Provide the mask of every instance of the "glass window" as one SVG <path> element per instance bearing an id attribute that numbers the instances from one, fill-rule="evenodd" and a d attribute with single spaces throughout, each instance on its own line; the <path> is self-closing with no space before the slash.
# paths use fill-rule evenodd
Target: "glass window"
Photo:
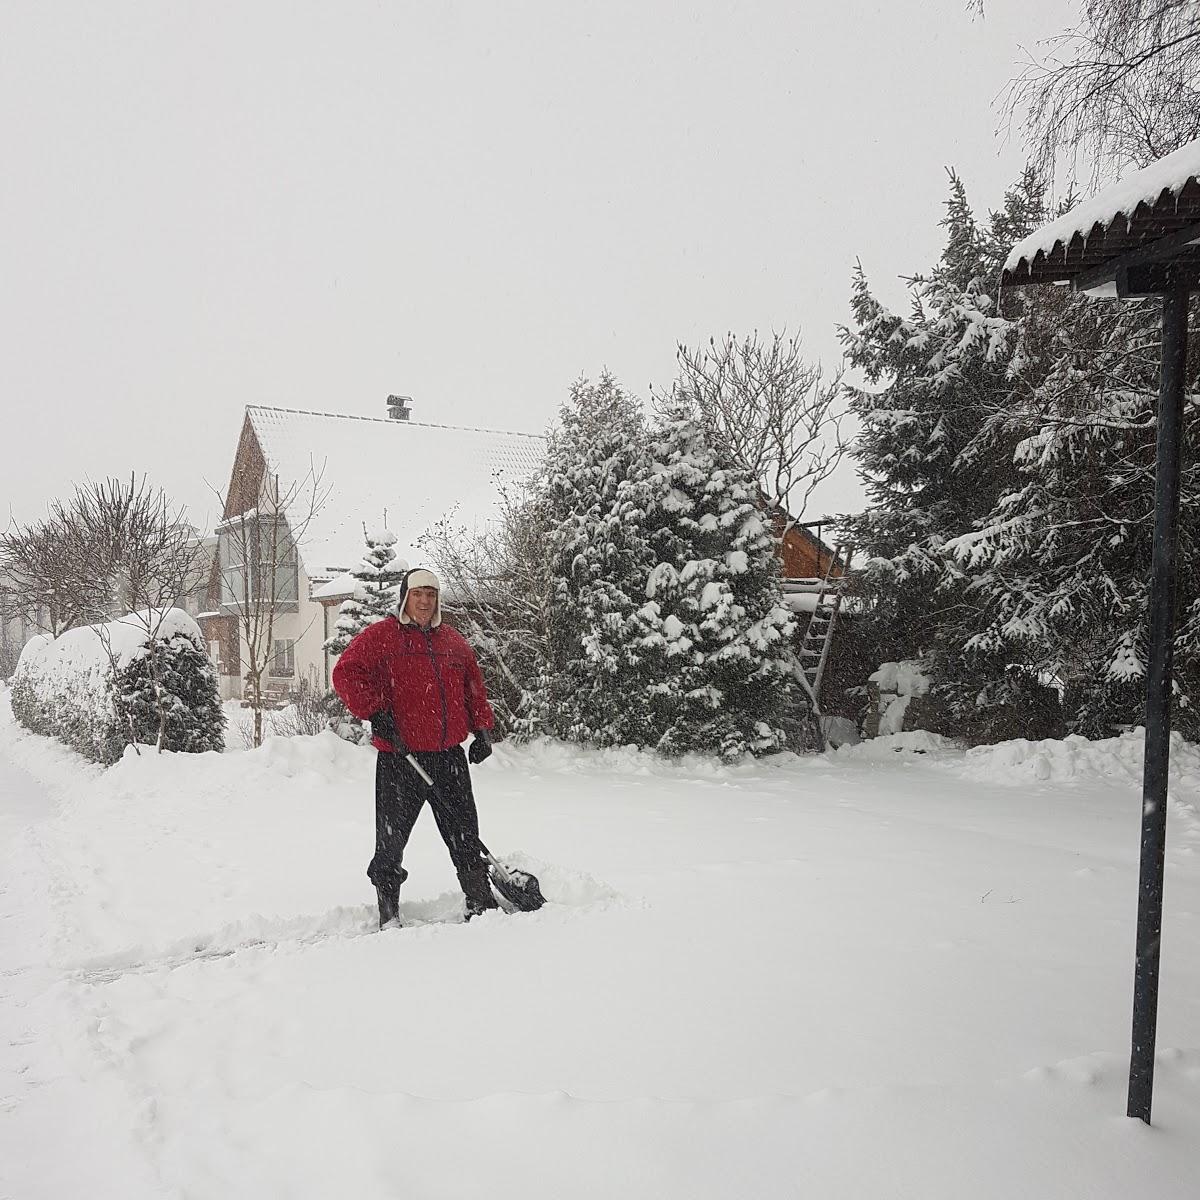
<path id="1" fill-rule="evenodd" d="M 278 604 L 295 604 L 298 600 L 298 559 L 295 545 L 283 519 L 261 519 L 236 520 L 219 533 L 218 552 L 220 558 L 221 600 L 224 605 L 242 605 L 270 597 Z"/>
<path id="2" fill-rule="evenodd" d="M 270 673 L 272 677 L 293 677 L 295 669 L 294 648 L 294 640 L 288 639 L 275 639 L 273 645 L 273 652 Z"/>

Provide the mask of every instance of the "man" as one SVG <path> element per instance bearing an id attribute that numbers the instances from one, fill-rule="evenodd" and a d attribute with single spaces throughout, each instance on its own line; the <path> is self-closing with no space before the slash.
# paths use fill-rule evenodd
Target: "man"
<path id="1" fill-rule="evenodd" d="M 349 643 L 331 674 L 334 688 L 352 714 L 371 723 L 373 744 L 377 750 L 375 853 L 366 872 L 377 890 L 380 928 L 399 923 L 399 888 L 408 875 L 402 866 L 403 852 L 423 803 L 428 800 L 466 897 L 466 919 L 498 906 L 490 888 L 467 761 L 460 743 L 473 732 L 469 761 L 480 763 L 492 753 L 489 732 L 495 722 L 475 655 L 459 632 L 441 621 L 439 579 L 430 569 L 408 570 L 401 583 L 395 614 L 368 626 Z M 430 787 L 405 759 L 410 752 L 434 782 Z"/>

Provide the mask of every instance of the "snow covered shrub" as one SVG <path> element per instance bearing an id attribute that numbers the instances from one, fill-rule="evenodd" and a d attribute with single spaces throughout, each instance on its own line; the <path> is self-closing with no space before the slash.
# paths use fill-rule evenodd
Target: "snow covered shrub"
<path id="1" fill-rule="evenodd" d="M 58 738 L 91 760 L 107 764 L 118 761 L 128 744 L 145 744 L 172 751 L 195 752 L 223 749 L 225 723 L 214 670 L 205 652 L 203 638 L 193 619 L 179 609 L 157 613 L 137 613 L 106 624 L 77 628 L 23 656 L 12 681 L 12 706 L 16 718 L 33 732 Z"/>

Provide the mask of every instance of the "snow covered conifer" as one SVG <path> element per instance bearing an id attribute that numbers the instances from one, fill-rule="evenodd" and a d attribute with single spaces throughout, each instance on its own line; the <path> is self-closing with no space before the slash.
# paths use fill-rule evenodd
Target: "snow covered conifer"
<path id="1" fill-rule="evenodd" d="M 1062 691 L 1067 728 L 1088 737 L 1107 737 L 1143 720 L 1149 580 L 1153 548 L 1154 472 L 1159 363 L 1158 313 L 1153 306 L 1113 303 L 1054 289 L 1028 308 L 1022 332 L 1022 372 L 1028 397 L 1012 417 L 1012 426 L 1024 435 L 1015 450 L 1016 479 L 974 530 L 947 544 L 956 566 L 970 579 L 969 594 L 976 610 L 988 618 L 969 645 L 980 652 L 1016 656 Z M 1200 734 L 1200 549 L 1186 531 L 1195 525 L 1187 516 L 1200 508 L 1200 465 L 1185 458 L 1181 480 L 1181 536 L 1177 559 L 1176 728 L 1191 739 Z M 1185 406 L 1184 445 L 1193 444 L 1200 433 L 1200 412 Z M 1193 360 L 1188 383 L 1194 388 L 1199 368 Z"/>
<path id="2" fill-rule="evenodd" d="M 782 602 L 779 560 L 771 527 L 759 508 L 757 480 L 714 446 L 697 412 L 676 394 L 661 401 L 652 434 L 653 473 L 650 536 L 659 560 L 647 583 L 648 606 L 658 628 L 649 639 L 662 656 L 657 706 L 663 730 L 657 748 L 671 756 L 693 751 L 729 758 L 781 749 L 798 710 L 796 663 L 792 646 L 795 619 Z"/>
<path id="3" fill-rule="evenodd" d="M 143 656 L 133 659 L 114 681 L 120 697 L 119 709 L 128 717 L 128 737 L 123 722 L 118 725 L 122 744 L 130 740 L 179 752 L 197 753 L 210 750 L 223 751 L 225 723 L 215 672 L 208 658 L 188 637 L 177 635 L 153 639 Z"/>
<path id="4" fill-rule="evenodd" d="M 334 633 L 326 643 L 326 648 L 340 655 L 352 639 L 367 626 L 386 617 L 394 606 L 399 585 L 407 568 L 406 562 L 397 559 L 394 547 L 397 537 L 388 529 L 367 530 L 364 526 L 366 552 L 352 574 L 356 581 L 355 593 L 340 606 Z"/>
<path id="5" fill-rule="evenodd" d="M 549 437 L 545 463 L 535 491 L 548 530 L 545 551 L 553 595 L 548 614 L 547 651 L 520 727 L 527 734 L 543 733 L 593 745 L 652 745 L 658 739 L 654 723 L 650 639 L 655 630 L 653 614 L 646 610 L 646 581 L 657 560 L 647 538 L 646 517 L 650 494 L 645 418 L 640 407 L 606 371 L 595 384 L 582 378 L 572 386 L 569 399 L 560 412 L 560 426 Z"/>
<path id="6" fill-rule="evenodd" d="M 881 661 L 924 655 L 948 722 L 939 731 L 978 738 L 997 710 L 1020 712 L 1019 684 L 1030 676 L 1013 668 L 1020 656 L 1003 649 L 986 654 L 976 637 L 989 621 L 966 592 L 970 581 L 945 548 L 950 540 L 973 530 L 1011 487 L 1017 475 L 1012 453 L 1024 435 L 1010 422 L 1024 386 L 1016 379 L 1021 298 L 1006 299 L 1009 315 L 998 313 L 999 255 L 1044 218 L 1039 176 L 1027 170 L 985 227 L 975 221 L 960 180 L 953 177 L 943 225 L 947 232 L 944 252 L 931 274 L 910 280 L 911 312 L 906 318 L 890 312 L 871 293 L 861 268 L 855 274 L 851 296 L 856 329 L 841 332 L 850 364 L 864 373 L 868 385 L 851 390 L 851 407 L 863 424 L 855 452 L 866 483 L 868 508 L 846 524 L 854 542 L 869 558 L 863 574 L 872 600 L 869 619 Z"/>

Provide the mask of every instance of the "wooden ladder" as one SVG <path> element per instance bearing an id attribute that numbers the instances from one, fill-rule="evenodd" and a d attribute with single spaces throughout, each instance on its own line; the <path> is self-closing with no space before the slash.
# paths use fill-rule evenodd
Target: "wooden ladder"
<path id="1" fill-rule="evenodd" d="M 848 543 L 836 545 L 823 576 L 812 581 L 810 586 L 796 589 L 816 596 L 815 605 L 799 651 L 801 681 L 810 699 L 814 724 L 820 720 L 820 690 L 843 597 L 844 586 L 848 573 L 854 547 Z"/>

